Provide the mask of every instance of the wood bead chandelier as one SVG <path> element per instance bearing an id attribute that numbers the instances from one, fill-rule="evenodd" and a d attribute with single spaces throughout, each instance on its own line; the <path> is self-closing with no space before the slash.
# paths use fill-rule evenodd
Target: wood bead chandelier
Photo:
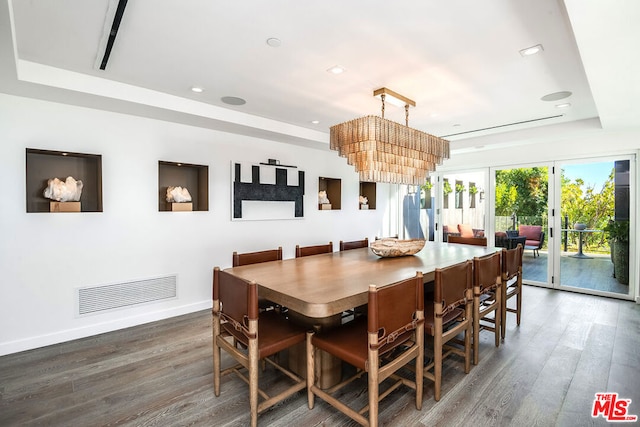
<path id="1" fill-rule="evenodd" d="M 339 155 L 346 158 L 348 163 L 354 166 L 359 175 L 361 181 L 419 185 L 424 183 L 429 172 L 434 171 L 436 166 L 441 164 L 444 158 L 448 159 L 450 155 L 449 141 L 427 133 L 408 127 L 409 106 L 416 106 L 415 102 L 386 88 L 374 90 L 374 96 L 380 95 L 382 103 L 382 116 L 365 116 L 330 127 L 330 149 L 338 151 Z M 391 121 L 384 118 L 386 96 L 402 101 L 405 107 L 406 125 Z"/>

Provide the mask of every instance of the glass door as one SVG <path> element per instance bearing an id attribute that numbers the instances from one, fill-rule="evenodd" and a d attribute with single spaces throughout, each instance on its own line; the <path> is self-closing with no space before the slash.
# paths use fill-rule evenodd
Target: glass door
<path id="1" fill-rule="evenodd" d="M 492 209 L 494 213 L 493 234 L 496 247 L 512 248 L 520 244 L 524 246 L 523 263 L 523 282 L 549 287 L 552 283 L 551 277 L 552 249 L 549 222 L 550 205 L 548 200 L 553 200 L 551 194 L 553 187 L 549 185 L 549 173 L 553 167 L 545 165 L 528 166 L 500 169 L 493 169 L 492 178 L 493 195 L 492 200 Z"/>
<path id="2" fill-rule="evenodd" d="M 630 266 L 630 223 L 632 212 L 631 206 L 632 158 L 605 158 L 559 163 L 560 175 L 555 179 L 560 188 L 560 214 L 556 226 L 560 232 L 558 242 L 559 261 L 555 276 L 559 276 L 559 286 L 563 288 L 596 294 L 618 296 L 631 296 L 629 276 L 633 270 Z"/>

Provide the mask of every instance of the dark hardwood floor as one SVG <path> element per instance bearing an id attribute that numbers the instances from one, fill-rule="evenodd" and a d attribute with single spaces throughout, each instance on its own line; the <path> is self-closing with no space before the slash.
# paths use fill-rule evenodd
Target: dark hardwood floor
<path id="1" fill-rule="evenodd" d="M 380 405 L 380 424 L 393 426 L 436 425 L 461 426 L 507 425 L 520 426 L 571 426 L 610 425 L 602 418 L 591 418 L 591 411 L 596 392 L 617 392 L 620 398 L 632 399 L 629 414 L 640 415 L 640 306 L 631 302 L 525 286 L 522 325 L 517 329 L 514 316 L 508 317 L 507 340 L 497 349 L 490 334 L 482 333 L 480 363 L 465 376 L 461 363 L 452 358 L 445 362 L 442 399 L 436 403 L 433 399 L 433 384 L 426 380 L 423 411 L 415 410 L 411 391 L 405 387 L 395 391 Z M 46 425 L 51 426 L 88 426 L 111 425 L 142 426 L 242 426 L 249 424 L 247 385 L 234 376 L 223 377 L 221 397 L 214 397 L 212 384 L 211 339 L 211 313 L 205 311 L 158 322 L 17 354 L 0 357 L 0 426 Z M 259 426 L 350 426 L 356 424 L 317 399 L 314 410 L 307 409 L 306 393 L 302 392 L 260 415 Z M 345 400 L 362 402 L 366 400 L 365 383 L 357 383 L 345 391 Z M 262 380 L 276 387 L 281 377 L 268 368 Z"/>

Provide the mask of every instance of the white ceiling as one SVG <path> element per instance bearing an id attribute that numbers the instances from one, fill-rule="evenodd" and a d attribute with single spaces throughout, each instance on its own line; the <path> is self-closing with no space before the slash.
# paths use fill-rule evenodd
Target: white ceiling
<path id="1" fill-rule="evenodd" d="M 329 126 L 364 115 L 380 115 L 380 102 L 372 97 L 373 90 L 385 86 L 417 102 L 410 112 L 409 126 L 452 140 L 452 149 L 464 147 L 472 138 L 532 127 L 598 119 L 603 127 L 614 129 L 637 127 L 640 114 L 640 58 L 636 45 L 640 40 L 640 2 L 633 0 L 447 0 L 324 0 L 320 1 L 272 0 L 217 1 L 213 0 L 129 0 L 106 70 L 98 69 L 118 0 L 4 0 L 2 7 L 0 62 L 4 62 L 0 91 L 187 123 L 294 143 L 327 144 Z M 541 101 L 541 96 L 560 91 L 572 91 L 571 97 L 557 102 Z M 404 123 L 404 109 L 387 105 L 386 118 Z M 540 43 L 544 49 L 540 54 L 524 58 L 518 51 Z M 225 95 L 246 99 L 246 105 L 232 107 L 220 101 Z M 338 76 L 326 71 L 336 64 L 347 70 Z M 270 47 L 265 41 L 273 36 L 281 41 L 280 47 Z M 205 91 L 199 95 L 190 91 L 191 86 L 201 86 Z M 562 102 L 572 103 L 570 108 L 556 108 Z"/>

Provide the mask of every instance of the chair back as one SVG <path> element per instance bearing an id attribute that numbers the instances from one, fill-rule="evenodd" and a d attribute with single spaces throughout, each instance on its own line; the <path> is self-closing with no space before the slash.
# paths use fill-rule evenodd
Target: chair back
<path id="1" fill-rule="evenodd" d="M 233 267 L 259 263 L 271 261 L 282 260 L 282 247 L 278 247 L 277 249 L 268 250 L 253 252 L 243 253 L 233 252 L 232 263 Z"/>
<path id="2" fill-rule="evenodd" d="M 460 306 L 471 303 L 472 295 L 471 291 L 473 286 L 473 270 L 472 263 L 470 260 L 444 268 L 435 270 L 434 293 L 434 302 L 438 302 L 442 303 L 442 314 L 445 314 Z"/>
<path id="3" fill-rule="evenodd" d="M 368 334 L 377 334 L 377 343 L 373 344 L 372 350 L 378 349 L 379 354 L 387 353 L 410 339 L 417 326 L 424 321 L 422 315 L 418 316 L 418 312 L 424 312 L 424 295 L 423 276 L 421 272 L 417 272 L 416 276 L 380 288 L 370 284 L 368 299 Z"/>
<path id="4" fill-rule="evenodd" d="M 333 245 L 331 241 L 327 244 L 321 245 L 317 245 L 302 247 L 296 244 L 296 249 L 295 253 L 296 258 L 308 256 L 333 252 Z"/>
<path id="5" fill-rule="evenodd" d="M 341 240 L 340 243 L 340 251 L 341 251 L 360 248 L 365 248 L 369 246 L 368 238 L 366 238 L 362 240 L 352 241 L 345 242 Z"/>
<path id="6" fill-rule="evenodd" d="M 258 320 L 258 297 L 257 286 L 254 282 L 250 282 L 232 275 L 216 267 L 214 270 L 213 293 L 214 309 L 217 301 L 219 304 L 219 312 L 222 319 L 231 323 L 234 328 L 242 330 L 249 339 L 248 332 L 247 320 Z"/>
<path id="7" fill-rule="evenodd" d="M 495 290 L 501 283 L 502 272 L 501 269 L 501 252 L 495 252 L 495 253 L 481 257 L 475 257 L 473 261 L 474 277 L 474 286 L 480 286 L 480 292 Z"/>
<path id="8" fill-rule="evenodd" d="M 521 274 L 522 270 L 522 265 L 523 249 L 522 245 L 518 244 L 516 248 L 510 249 L 502 249 L 502 277 L 503 283 Z"/>
<path id="9" fill-rule="evenodd" d="M 480 246 L 487 246 L 487 237 L 467 237 L 457 236 L 449 234 L 447 240 L 448 243 L 464 244 Z"/>

